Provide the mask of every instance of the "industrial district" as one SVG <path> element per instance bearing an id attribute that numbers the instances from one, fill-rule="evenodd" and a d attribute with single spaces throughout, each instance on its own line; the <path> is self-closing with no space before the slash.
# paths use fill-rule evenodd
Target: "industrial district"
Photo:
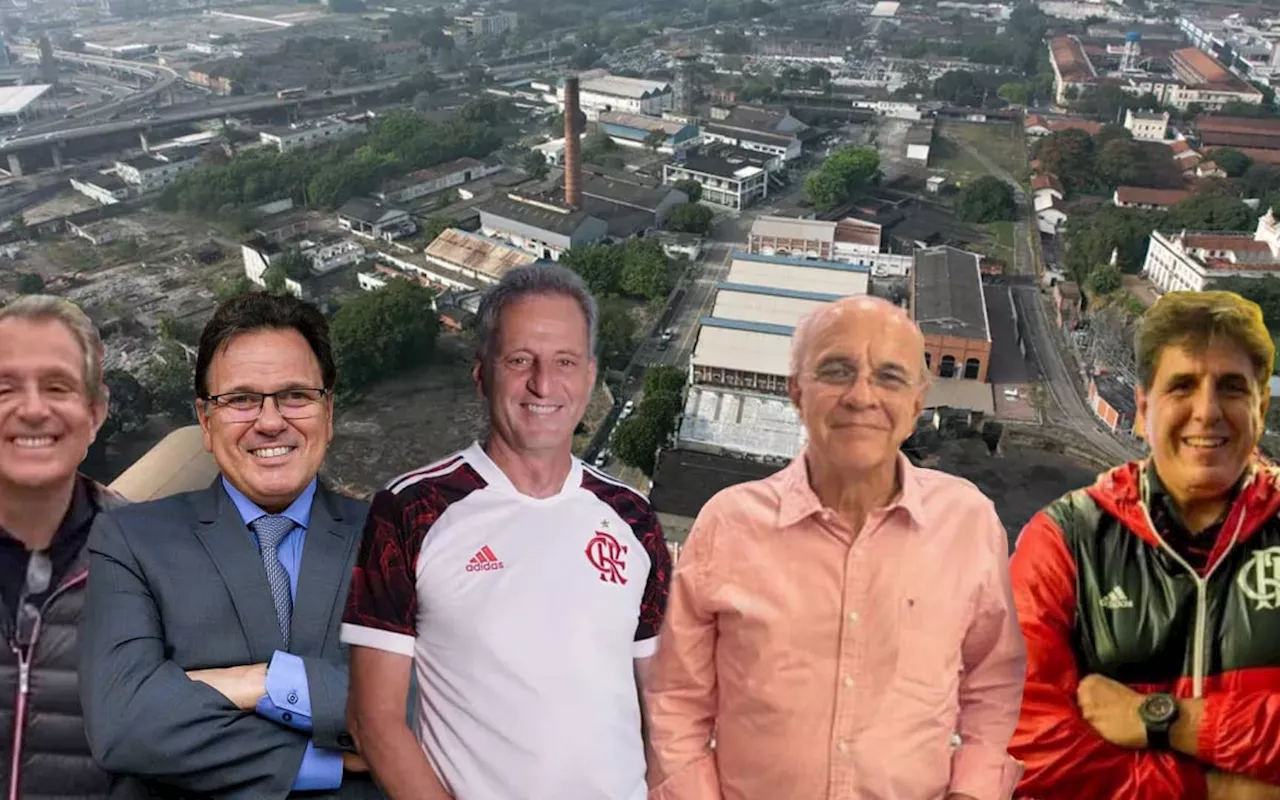
<path id="1" fill-rule="evenodd" d="M 1256 7 L 1221 3 L 916 0 L 685 0 L 638 5 L 614 0 L 377 5 L 359 0 L 262 4 L 221 0 L 8 0 L 0 12 L 0 300 L 40 290 L 79 302 L 106 333 L 113 416 L 90 463 L 103 479 L 139 469 L 192 424 L 189 376 L 196 335 L 220 298 L 257 288 L 309 298 L 331 315 L 345 376 L 329 478 L 364 495 L 390 476 L 465 446 L 483 427 L 483 410 L 470 383 L 471 327 L 481 293 L 515 265 L 557 261 L 581 273 L 601 301 L 601 384 L 580 432 L 578 454 L 649 493 L 671 539 L 680 541 L 701 505 L 720 488 L 777 471 L 802 449 L 805 433 L 785 394 L 790 336 L 803 315 L 840 297 L 871 293 L 906 306 L 925 334 L 933 382 L 910 456 L 973 480 L 993 499 L 1011 533 L 1048 500 L 1086 483 L 1100 467 L 1135 456 L 1132 336 L 1134 319 L 1164 291 L 1225 286 L 1257 300 L 1280 328 L 1280 224 L 1271 209 L 1280 197 L 1280 25 Z"/>

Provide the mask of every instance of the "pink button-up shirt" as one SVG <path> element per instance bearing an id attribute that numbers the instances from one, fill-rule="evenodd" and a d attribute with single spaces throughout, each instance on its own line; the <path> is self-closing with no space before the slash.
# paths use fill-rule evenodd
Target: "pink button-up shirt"
<path id="1" fill-rule="evenodd" d="M 1005 751 L 1018 720 L 1025 669 L 1025 649 L 1010 590 L 1007 538 L 992 505 L 973 485 L 952 475 L 915 467 L 899 456 L 902 492 L 855 532 L 820 502 L 810 487 L 804 456 L 770 478 L 729 488 L 712 499 L 700 513 L 677 563 L 665 622 L 646 693 L 653 751 L 653 800 L 938 800 L 954 792 L 984 800 L 1009 799 L 1022 769 Z"/>

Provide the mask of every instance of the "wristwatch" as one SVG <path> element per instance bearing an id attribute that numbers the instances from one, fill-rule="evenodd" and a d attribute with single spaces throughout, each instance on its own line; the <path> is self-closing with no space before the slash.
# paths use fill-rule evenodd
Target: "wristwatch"
<path id="1" fill-rule="evenodd" d="M 1139 715 L 1146 727 L 1148 747 L 1154 750 L 1170 750 L 1170 730 L 1179 717 L 1179 708 L 1176 698 L 1167 693 L 1156 693 L 1145 697 L 1139 708 Z"/>

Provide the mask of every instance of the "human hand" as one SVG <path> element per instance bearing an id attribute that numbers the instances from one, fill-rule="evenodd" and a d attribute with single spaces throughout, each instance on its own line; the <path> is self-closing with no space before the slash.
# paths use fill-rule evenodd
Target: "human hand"
<path id="1" fill-rule="evenodd" d="M 1280 787 L 1264 783 L 1242 775 L 1210 770 L 1207 774 L 1207 800 L 1280 800 Z"/>
<path id="2" fill-rule="evenodd" d="M 1087 676 L 1080 681 L 1077 691 L 1077 701 L 1085 720 L 1108 742 L 1129 749 L 1145 749 L 1148 745 L 1146 727 L 1138 712 L 1145 697 L 1122 684 L 1097 674 Z"/>
<path id="3" fill-rule="evenodd" d="M 265 662 L 251 665 L 212 669 L 189 671 L 185 674 L 191 679 L 210 686 L 219 692 L 238 708 L 245 711 L 254 711 L 258 702 L 266 693 L 265 684 L 268 666 Z"/>
<path id="4" fill-rule="evenodd" d="M 368 772 L 369 768 L 366 762 L 357 754 L 348 752 L 342 753 L 343 763 L 343 768 L 345 772 L 363 773 Z"/>

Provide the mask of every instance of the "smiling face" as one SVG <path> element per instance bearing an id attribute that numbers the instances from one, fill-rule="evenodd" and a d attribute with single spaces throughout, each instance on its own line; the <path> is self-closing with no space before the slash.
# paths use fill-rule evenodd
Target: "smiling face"
<path id="1" fill-rule="evenodd" d="M 895 464 L 898 449 L 909 436 L 922 409 L 925 388 L 922 335 L 902 311 L 889 304 L 868 297 L 831 304 L 808 324 L 796 346 L 801 348 L 795 366 L 796 374 L 789 381 L 789 392 L 809 435 L 809 456 L 843 474 L 858 474 Z"/>
<path id="2" fill-rule="evenodd" d="M 1200 502 L 1225 497 L 1244 471 L 1250 457 L 1260 439 L 1269 398 L 1254 376 L 1254 367 L 1245 351 L 1228 340 L 1219 339 L 1200 349 L 1174 344 L 1162 349 L 1149 389 L 1136 389 L 1137 425 L 1147 439 L 1159 478 L 1178 503 Z"/>
<path id="3" fill-rule="evenodd" d="M 198 401 L 197 408 L 205 445 L 230 483 L 266 512 L 279 513 L 295 500 L 318 473 L 333 433 L 331 396 L 324 397 L 305 418 L 285 418 L 271 399 L 265 400 L 257 419 L 241 419 L 233 409 Z M 209 365 L 206 388 L 210 396 L 241 392 L 273 393 L 289 389 L 323 389 L 321 366 L 304 337 L 294 329 L 261 329 L 235 336 L 216 351 Z"/>
<path id="4" fill-rule="evenodd" d="M 85 379 L 85 354 L 69 328 L 57 320 L 34 320 L 12 317 L 0 321 L 0 492 L 6 486 L 27 489 L 49 488 L 72 478 L 105 419 L 107 403 L 105 393 L 93 400 Z"/>
<path id="5" fill-rule="evenodd" d="M 474 374 L 482 395 L 488 400 L 493 433 L 516 453 L 533 456 L 547 456 L 570 452 L 574 430 L 584 414 L 596 376 L 596 363 L 590 352 L 590 339 L 586 316 L 574 298 L 559 293 L 524 296 L 503 308 L 497 331 L 484 364 L 477 363 Z"/>

